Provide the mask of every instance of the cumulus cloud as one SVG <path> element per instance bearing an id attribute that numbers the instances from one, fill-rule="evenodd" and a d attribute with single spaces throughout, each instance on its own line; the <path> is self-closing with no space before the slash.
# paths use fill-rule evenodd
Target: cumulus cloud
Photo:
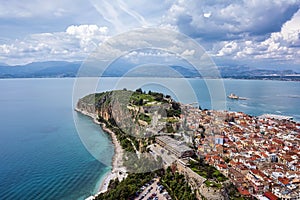
<path id="1" fill-rule="evenodd" d="M 99 45 L 95 42 L 97 42 L 105 40 L 107 38 L 108 28 L 106 27 L 99 27 L 96 25 L 84 25 L 76 26 L 72 25 L 67 28 L 66 31 L 67 34 L 76 38 L 79 40 L 80 40 L 80 46 L 84 48 L 86 48 L 90 45 L 92 44 L 96 47 Z"/>
<path id="2" fill-rule="evenodd" d="M 282 27 L 280 31 L 271 33 L 269 37 L 264 40 L 260 41 L 250 40 L 226 41 L 219 44 L 221 48 L 216 52 L 216 56 L 229 56 L 235 59 L 265 59 L 286 60 L 290 60 L 297 64 L 300 64 L 300 53 L 299 49 L 300 45 L 300 11 L 298 11 L 291 20 L 287 21 Z"/>
<path id="3" fill-rule="evenodd" d="M 177 63 L 182 60 L 181 59 L 179 56 L 171 52 L 164 51 L 157 49 L 143 49 L 139 50 L 135 50 L 128 53 L 124 55 L 121 59 L 134 64 L 140 64 L 145 63 L 143 64 L 150 63 L 162 63 L 166 64 Z"/>
<path id="4" fill-rule="evenodd" d="M 195 54 L 195 50 L 193 49 L 191 50 L 187 49 L 180 55 L 184 57 L 193 56 Z"/>
<path id="5" fill-rule="evenodd" d="M 300 52 L 300 21 L 299 0 L 243 0 L 225 1 L 221 0 L 211 1 L 185 0 L 154 0 L 150 1 L 142 0 L 118 0 L 114 1 L 98 0 L 91 0 L 87 2 L 83 0 L 75 0 L 47 1 L 33 0 L 28 4 L 15 0 L 3 2 L 0 6 L 0 22 L 4 20 L 7 23 L 0 23 L 1 33 L 0 40 L 0 60 L 11 64 L 47 60 L 84 60 L 92 50 L 108 38 L 117 35 L 133 28 L 144 27 L 157 27 L 181 32 L 194 39 L 206 48 L 207 52 L 217 60 L 230 60 L 237 63 L 246 63 L 255 60 L 255 65 L 264 66 L 266 60 L 271 61 L 289 62 L 299 64 Z M 131 38 L 138 38 L 133 40 L 123 37 L 118 49 L 111 46 L 105 46 L 107 54 L 117 55 L 128 47 L 133 49 L 142 46 L 151 47 L 157 45 L 150 42 L 159 41 L 159 34 L 152 39 L 147 38 L 147 32 L 139 35 L 130 35 Z M 185 45 L 187 48 L 182 49 L 183 44 L 175 38 L 168 38 L 175 41 L 171 44 L 161 44 L 170 52 L 175 52 L 180 56 L 185 57 L 194 56 L 194 50 Z M 149 58 L 154 57 L 169 58 L 168 53 L 147 52 L 134 54 L 132 51 L 128 56 Z M 14 39 L 24 37 L 24 32 L 29 33 L 24 39 Z M 20 32 L 20 36 L 16 37 L 10 36 Z"/>
<path id="6" fill-rule="evenodd" d="M 157 50 L 151 49 L 153 50 L 141 51 L 134 51 L 130 52 L 124 56 L 125 58 L 138 57 L 173 57 L 174 55 L 173 53 Z"/>
<path id="7" fill-rule="evenodd" d="M 232 41 L 228 42 L 224 42 L 224 45 L 218 53 L 217 56 L 231 56 L 232 54 L 237 52 L 238 48 L 238 44 L 236 42 Z"/>
<path id="8" fill-rule="evenodd" d="M 280 0 L 275 1 L 271 0 L 256 0 L 250 1 L 246 0 L 242 1 L 218 1 L 214 3 L 207 1 L 199 1 L 195 0 L 189 1 L 183 0 L 179 0 L 171 6 L 164 18 L 164 23 L 178 26 L 180 31 L 190 36 L 207 40 L 223 40 L 243 38 L 248 36 L 257 35 L 265 36 L 270 33 L 280 31 L 282 24 L 291 19 L 293 15 L 299 8 L 300 2 L 295 0 L 288 1 Z"/>
<path id="9" fill-rule="evenodd" d="M 8 44 L 4 44 L 0 45 L 0 55 L 3 61 L 9 64 L 20 64 L 37 61 L 54 60 L 82 60 L 101 43 L 107 39 L 108 29 L 107 27 L 100 27 L 96 25 L 82 25 L 76 26 L 72 25 L 67 28 L 64 32 L 45 33 L 37 34 L 33 34 L 27 37 L 23 40 L 16 40 Z"/>
<path id="10" fill-rule="evenodd" d="M 70 61 L 79 60 L 83 60 L 90 56 L 95 55 L 97 59 L 109 60 L 124 54 L 126 58 L 130 58 L 133 62 L 137 62 L 141 59 L 151 62 L 151 59 L 159 59 L 164 61 L 180 59 L 180 57 L 193 57 L 195 53 L 195 49 L 191 48 L 196 45 L 194 44 L 189 45 L 189 42 L 182 36 L 176 32 L 171 32 L 171 34 L 167 34 L 165 29 L 141 29 L 114 37 L 107 43 L 101 47 L 102 52 L 100 58 L 96 50 L 105 41 L 111 37 L 108 27 L 100 27 L 96 25 L 78 25 L 80 26 L 71 25 L 63 32 L 32 34 L 23 40 L 18 40 L 0 45 L 0 56 L 5 63 L 12 64 L 22 64 L 35 61 L 58 60 L 66 60 Z"/>

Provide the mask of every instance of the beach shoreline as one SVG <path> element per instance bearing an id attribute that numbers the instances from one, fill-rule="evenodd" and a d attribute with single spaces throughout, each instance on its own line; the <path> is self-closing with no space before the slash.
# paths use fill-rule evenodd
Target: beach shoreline
<path id="1" fill-rule="evenodd" d="M 127 172 L 126 167 L 123 166 L 123 150 L 118 140 L 117 139 L 116 134 L 108 128 L 107 128 L 105 124 L 98 121 L 96 115 L 97 114 L 90 113 L 86 111 L 79 109 L 76 106 L 75 111 L 76 111 L 84 115 L 91 117 L 93 120 L 93 122 L 101 126 L 102 130 L 109 134 L 111 136 L 112 142 L 114 146 L 114 154 L 112 160 L 112 167 L 111 171 L 106 174 L 105 175 L 103 179 L 102 177 L 102 183 L 101 183 L 97 193 L 92 197 L 95 197 L 102 193 L 106 192 L 108 189 L 109 184 L 111 180 L 115 180 L 117 177 L 120 181 L 127 177 Z M 90 196 L 89 199 L 91 199 Z"/>

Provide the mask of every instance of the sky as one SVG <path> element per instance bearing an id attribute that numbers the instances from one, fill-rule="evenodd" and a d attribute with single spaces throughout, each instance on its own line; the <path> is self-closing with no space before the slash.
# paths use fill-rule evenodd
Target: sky
<path id="1" fill-rule="evenodd" d="M 300 0 L 216 0 L 212 1 L 198 0 L 120 0 L 37 0 L 12 0 L 8 1 L 0 0 L 0 63 L 14 65 L 46 61 L 83 61 L 104 42 L 120 34 L 139 28 L 148 28 L 167 29 L 186 35 L 201 45 L 218 66 L 240 66 L 271 69 L 291 69 L 300 72 Z"/>

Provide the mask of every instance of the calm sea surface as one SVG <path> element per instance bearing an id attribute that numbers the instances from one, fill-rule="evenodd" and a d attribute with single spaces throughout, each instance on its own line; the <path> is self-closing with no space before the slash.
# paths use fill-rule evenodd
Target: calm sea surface
<path id="1" fill-rule="evenodd" d="M 103 176 L 111 169 L 110 165 L 113 154 L 113 146 L 108 136 L 87 117 L 74 113 L 72 99 L 74 79 L 9 79 L 0 81 L 0 199 L 82 199 L 96 192 Z M 295 120 L 300 121 L 300 82 L 288 82 L 253 80 L 223 80 L 224 88 L 213 88 L 208 92 L 209 85 L 214 85 L 214 80 L 207 82 L 197 79 L 189 79 L 188 82 L 202 108 L 211 108 L 212 102 L 211 96 L 221 93 L 221 97 L 216 100 L 229 110 L 236 111 L 242 111 L 252 115 L 260 115 L 264 113 L 269 113 L 293 116 Z M 196 100 L 190 98 L 189 91 L 185 88 L 185 84 L 181 84 L 176 80 L 166 79 L 162 80 L 156 79 L 150 83 L 144 84 L 132 79 L 122 82 L 117 79 L 108 79 L 98 84 L 98 90 L 120 89 L 124 88 L 133 89 L 140 87 L 148 90 L 165 92 L 185 103 L 191 103 Z M 235 101 L 225 98 L 230 92 L 249 99 L 244 101 Z M 175 88 L 169 89 L 168 84 Z"/>

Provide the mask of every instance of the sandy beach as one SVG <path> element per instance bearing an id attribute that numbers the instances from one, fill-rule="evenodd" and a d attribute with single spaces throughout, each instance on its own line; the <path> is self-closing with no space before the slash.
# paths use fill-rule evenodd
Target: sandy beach
<path id="1" fill-rule="evenodd" d="M 127 175 L 127 173 L 126 169 L 123 165 L 123 150 L 114 132 L 113 133 L 110 129 L 106 128 L 104 124 L 102 124 L 102 128 L 103 130 L 111 135 L 113 144 L 114 144 L 115 150 L 112 163 L 112 170 L 106 177 L 101 185 L 99 189 L 99 193 L 101 193 L 106 192 L 110 181 L 111 180 L 118 178 L 119 180 L 120 181 L 124 179 Z"/>
<path id="2" fill-rule="evenodd" d="M 125 167 L 123 165 L 123 150 L 114 132 L 113 132 L 109 129 L 105 127 L 105 124 L 101 123 L 97 120 L 96 115 L 79 109 L 75 107 L 75 111 L 79 112 L 83 114 L 92 118 L 94 122 L 95 123 L 101 125 L 101 126 L 103 130 L 111 135 L 112 141 L 114 145 L 114 154 L 112 162 L 112 171 L 106 175 L 106 176 L 101 184 L 97 194 L 94 196 L 96 196 L 101 193 L 103 193 L 107 191 L 110 180 L 113 180 L 117 178 L 118 178 L 120 182 L 122 180 L 127 177 L 127 172 Z"/>

